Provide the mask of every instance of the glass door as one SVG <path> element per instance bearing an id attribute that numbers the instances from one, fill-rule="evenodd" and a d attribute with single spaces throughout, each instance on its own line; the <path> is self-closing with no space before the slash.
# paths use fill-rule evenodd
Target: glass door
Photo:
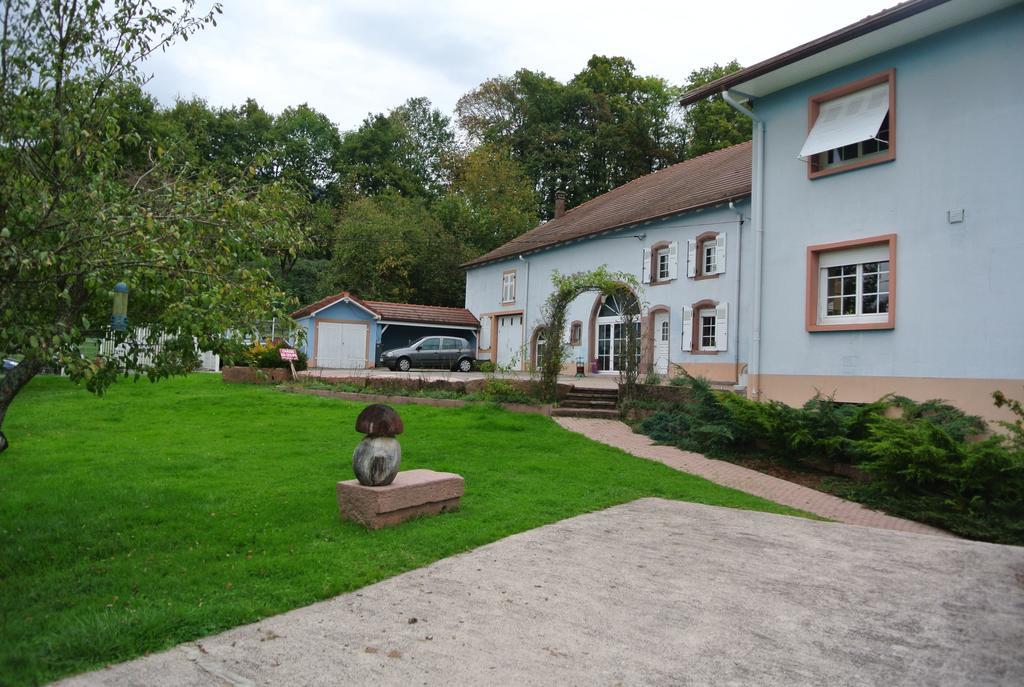
<path id="1" fill-rule="evenodd" d="M 624 324 L 620 321 L 602 322 L 599 318 L 598 323 L 597 355 L 599 372 L 616 372 L 622 370 L 625 362 L 623 358 L 627 347 L 627 342 Z M 639 350 L 640 324 L 634 323 L 636 334 L 637 346 Z M 640 358 L 640 351 L 636 350 L 636 355 L 638 363 Z"/>
<path id="2" fill-rule="evenodd" d="M 612 362 L 612 329 L 615 323 L 598 323 L 598 348 L 597 346 L 598 368 L 601 371 L 613 371 Z"/>

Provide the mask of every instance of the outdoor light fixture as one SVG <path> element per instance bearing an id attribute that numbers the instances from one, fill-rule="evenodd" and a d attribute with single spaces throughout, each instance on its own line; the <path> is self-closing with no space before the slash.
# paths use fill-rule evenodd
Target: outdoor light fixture
<path id="1" fill-rule="evenodd" d="M 125 331 L 127 326 L 127 312 L 129 288 L 124 282 L 120 282 L 114 286 L 113 308 L 110 325 L 113 330 L 120 331 Z"/>

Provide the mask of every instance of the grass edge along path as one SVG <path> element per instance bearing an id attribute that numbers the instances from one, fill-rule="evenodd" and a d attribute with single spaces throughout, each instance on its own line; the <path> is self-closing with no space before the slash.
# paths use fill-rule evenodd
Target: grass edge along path
<path id="1" fill-rule="evenodd" d="M 119 382 L 101 399 L 59 378 L 35 379 L 11 407 L 6 428 L 13 444 L 0 460 L 0 685 L 36 684 L 143 655 L 337 595 L 541 525 L 648 496 L 795 515 L 806 514 L 625 453 L 560 428 L 548 418 L 477 405 L 460 408 L 398 405 L 407 429 L 401 437 L 404 469 L 425 468 L 461 473 L 467 480 L 461 511 L 372 532 L 338 519 L 334 483 L 351 477 L 351 452 L 361 437 L 354 429 L 355 417 L 365 404 L 276 392 L 272 388 L 223 384 L 216 374 L 151 383 Z"/>

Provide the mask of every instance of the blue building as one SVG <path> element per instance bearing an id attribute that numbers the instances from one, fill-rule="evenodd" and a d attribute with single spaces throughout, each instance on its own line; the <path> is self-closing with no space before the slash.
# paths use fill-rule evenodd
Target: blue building
<path id="1" fill-rule="evenodd" d="M 842 401 L 867 402 L 893 392 L 917 399 L 942 398 L 989 418 L 1007 417 L 992 406 L 991 392 L 998 389 L 1019 397 L 1024 390 L 1024 308 L 1020 303 L 1019 269 L 1024 262 L 1024 235 L 1015 205 L 1024 185 L 1024 94 L 1019 66 L 1024 62 L 1024 4 L 1019 0 L 911 0 L 683 95 L 683 105 L 718 96 L 754 121 L 754 140 L 649 175 L 556 216 L 553 220 L 468 264 L 466 307 L 481 319 L 481 354 L 527 366 L 537 350 L 536 329 L 553 270 L 575 272 L 603 265 L 632 273 L 644 286 L 637 295 L 646 310 L 641 336 L 649 369 L 670 374 L 681 369 L 733 386 L 752 397 L 801 404 L 819 390 Z M 614 308 L 585 295 L 574 305 L 567 337 L 600 373 L 614 373 Z"/>
<path id="2" fill-rule="evenodd" d="M 303 349 L 313 367 L 353 369 L 373 368 L 379 363 L 381 351 L 403 347 L 424 336 L 433 335 L 445 335 L 467 339 L 472 344 L 476 344 L 479 321 L 466 309 L 364 300 L 343 292 L 328 297 L 293 312 L 291 316 L 304 331 Z"/>

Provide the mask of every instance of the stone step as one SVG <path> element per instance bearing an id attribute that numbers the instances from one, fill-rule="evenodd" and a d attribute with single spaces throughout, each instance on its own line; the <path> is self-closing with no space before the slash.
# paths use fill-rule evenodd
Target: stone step
<path id="1" fill-rule="evenodd" d="M 618 395 L 607 395 L 585 394 L 571 393 L 566 396 L 566 399 L 584 401 L 595 401 L 617 403 L 618 399 Z"/>
<path id="2" fill-rule="evenodd" d="M 574 395 L 608 396 L 618 397 L 618 389 L 612 388 L 608 389 L 596 388 L 574 388 L 570 393 Z"/>
<path id="3" fill-rule="evenodd" d="M 568 396 L 560 402 L 560 406 L 569 406 L 574 405 L 578 407 L 604 407 L 613 408 L 617 406 L 617 400 L 609 398 L 581 398 L 572 396 Z"/>
<path id="4" fill-rule="evenodd" d="M 552 416 L 565 417 L 576 417 L 596 419 L 619 419 L 619 411 L 612 409 L 578 408 L 565 407 L 560 407 L 552 409 Z"/>

